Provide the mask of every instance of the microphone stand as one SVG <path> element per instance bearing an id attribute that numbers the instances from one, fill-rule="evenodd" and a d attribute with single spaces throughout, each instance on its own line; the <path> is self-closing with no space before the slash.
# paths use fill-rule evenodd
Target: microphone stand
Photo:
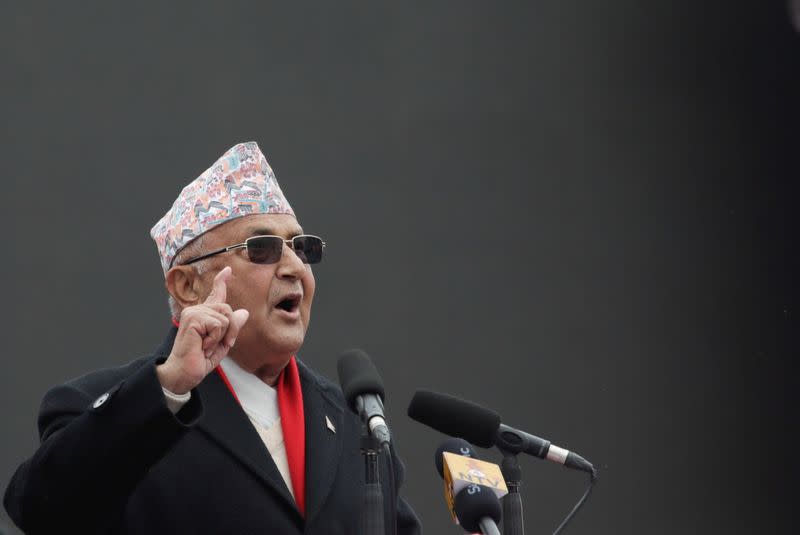
<path id="1" fill-rule="evenodd" d="M 383 508 L 384 503 L 382 490 L 379 479 L 379 473 L 378 454 L 380 450 L 378 443 L 365 428 L 361 440 L 361 450 L 365 460 L 365 483 L 361 521 L 363 535 L 385 535 L 384 514 Z"/>
<path id="2" fill-rule="evenodd" d="M 491 518 L 484 518 L 479 522 L 481 533 L 485 535 L 501 535 L 497 527 L 497 526 Z"/>
<path id="3" fill-rule="evenodd" d="M 503 515 L 502 519 L 503 535 L 524 535 L 524 530 L 523 509 L 520 488 L 522 481 L 522 472 L 516 455 L 520 452 L 500 447 L 503 457 L 501 465 L 501 471 L 508 487 L 508 494 L 503 498 L 502 503 Z"/>

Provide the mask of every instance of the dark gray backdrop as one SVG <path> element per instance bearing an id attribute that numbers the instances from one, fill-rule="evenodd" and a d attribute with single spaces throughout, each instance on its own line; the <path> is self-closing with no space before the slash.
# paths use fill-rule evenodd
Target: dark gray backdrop
<path id="1" fill-rule="evenodd" d="M 426 387 L 463 396 L 496 408 L 507 421 L 582 452 L 601 468 L 601 481 L 570 533 L 789 532 L 790 486 L 799 473 L 784 439 L 797 424 L 793 358 L 798 352 L 794 254 L 797 151 L 799 44 L 781 2 L 612 2 L 541 0 L 533 2 L 316 3 L 154 3 L 146 8 L 118 2 L 3 4 L 0 18 L 2 53 L 3 299 L 2 447 L 0 481 L 4 488 L 15 467 L 36 448 L 35 415 L 46 388 L 89 370 L 125 362 L 154 348 L 169 325 L 161 272 L 148 231 L 186 184 L 233 143 L 258 140 L 306 229 L 325 237 L 330 254 L 315 271 L 318 287 L 309 336 L 300 356 L 334 379 L 337 354 L 359 345 L 371 354 L 385 378 L 390 422 L 409 469 L 405 491 L 431 533 L 459 533 L 447 517 L 431 454 L 444 437 L 407 419 L 405 409 L 415 388 Z M 585 488 L 583 476 L 524 458 L 526 520 L 529 534 L 551 532 Z"/>

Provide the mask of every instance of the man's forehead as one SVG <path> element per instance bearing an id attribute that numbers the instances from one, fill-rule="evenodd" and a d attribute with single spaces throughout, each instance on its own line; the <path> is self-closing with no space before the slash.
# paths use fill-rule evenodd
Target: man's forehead
<path id="1" fill-rule="evenodd" d="M 211 230 L 207 234 L 215 239 L 225 239 L 243 240 L 254 235 L 276 235 L 286 237 L 291 237 L 303 233 L 303 229 L 294 216 L 286 214 L 254 214 L 229 221 Z"/>

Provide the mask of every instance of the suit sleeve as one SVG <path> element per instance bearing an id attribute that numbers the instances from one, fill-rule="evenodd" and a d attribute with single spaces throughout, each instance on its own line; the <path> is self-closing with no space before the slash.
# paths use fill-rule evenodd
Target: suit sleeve
<path id="1" fill-rule="evenodd" d="M 143 477 L 202 415 L 202 405 L 199 395 L 193 394 L 189 402 L 174 416 L 167 407 L 163 392 L 156 376 L 155 363 L 151 361 L 114 385 L 97 399 L 89 393 L 92 389 L 85 385 L 70 384 L 57 387 L 48 392 L 42 403 L 39 416 L 40 445 L 35 454 L 17 469 L 5 493 L 4 504 L 14 522 L 28 534 L 63 532 L 93 533 L 108 530 L 121 521 L 128 498 Z"/>
<path id="2" fill-rule="evenodd" d="M 397 504 L 397 535 L 418 535 L 422 533 L 421 524 L 419 519 L 416 514 L 407 501 L 399 496 L 399 491 L 405 477 L 405 467 L 396 452 L 394 445 L 391 448 L 394 471 L 396 504 Z"/>
<path id="3" fill-rule="evenodd" d="M 398 533 L 400 535 L 418 535 L 422 533 L 420 521 L 416 514 L 407 502 L 401 497 L 398 502 L 398 515 L 397 519 Z"/>

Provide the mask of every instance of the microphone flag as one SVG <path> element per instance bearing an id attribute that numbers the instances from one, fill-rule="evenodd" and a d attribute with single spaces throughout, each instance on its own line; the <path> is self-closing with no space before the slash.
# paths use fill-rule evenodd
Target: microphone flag
<path id="1" fill-rule="evenodd" d="M 509 492 L 500 469 L 498 465 L 473 458 L 455 454 L 450 452 L 443 452 L 443 467 L 445 500 L 454 522 L 459 523 L 455 510 L 455 496 L 462 490 L 472 485 L 479 485 L 492 490 L 499 500 Z"/>

